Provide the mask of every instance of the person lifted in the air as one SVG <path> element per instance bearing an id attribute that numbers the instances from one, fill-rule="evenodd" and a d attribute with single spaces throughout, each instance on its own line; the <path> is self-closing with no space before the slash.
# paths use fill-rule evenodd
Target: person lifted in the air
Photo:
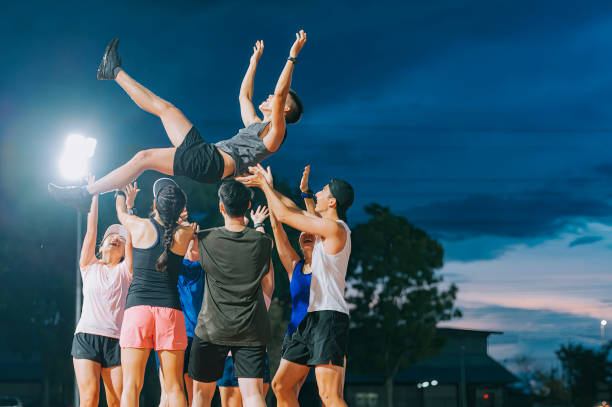
<path id="1" fill-rule="evenodd" d="M 263 118 L 258 117 L 252 102 L 255 71 L 264 47 L 263 41 L 257 41 L 254 47 L 249 66 L 241 85 L 239 97 L 242 119 L 245 127 L 232 138 L 212 144 L 206 143 L 198 131 L 180 110 L 167 101 L 162 99 L 131 78 L 121 67 L 121 60 L 117 51 L 119 40 L 114 38 L 106 48 L 97 76 L 99 80 L 115 80 L 142 109 L 160 118 L 173 147 L 142 150 L 126 163 L 90 185 L 75 187 L 60 187 L 50 183 L 49 191 L 57 200 L 82 212 L 89 212 L 92 196 L 121 188 L 134 180 L 145 170 L 153 170 L 169 175 L 183 175 L 202 183 L 215 183 L 224 178 L 245 174 L 249 166 L 254 166 L 277 151 L 286 137 L 286 124 L 296 123 L 301 117 L 303 110 L 302 104 L 296 93 L 290 89 L 293 69 L 299 53 L 306 41 L 306 33 L 300 29 L 272 94 L 258 106 Z"/>

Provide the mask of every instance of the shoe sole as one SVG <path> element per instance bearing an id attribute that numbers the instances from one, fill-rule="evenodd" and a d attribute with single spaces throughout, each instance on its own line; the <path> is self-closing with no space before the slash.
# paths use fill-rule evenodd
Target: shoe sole
<path id="1" fill-rule="evenodd" d="M 105 77 L 103 68 L 106 64 L 106 60 L 109 53 L 113 48 L 117 48 L 118 46 L 119 39 L 117 38 L 113 38 L 107 46 L 103 55 L 103 56 L 102 60 L 98 69 L 97 78 L 99 80 L 106 80 L 115 79 L 113 78 L 109 78 Z"/>

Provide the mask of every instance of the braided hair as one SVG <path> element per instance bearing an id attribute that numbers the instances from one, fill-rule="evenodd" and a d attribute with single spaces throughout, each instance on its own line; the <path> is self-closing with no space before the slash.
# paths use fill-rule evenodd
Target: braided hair
<path id="1" fill-rule="evenodd" d="M 164 234 L 163 238 L 164 250 L 156 262 L 156 270 L 159 272 L 165 272 L 167 267 L 168 253 L 174 241 L 174 233 L 179 225 L 177 222 L 186 202 L 186 197 L 184 192 L 178 187 L 174 185 L 166 185 L 159 191 L 155 200 L 157 211 L 164 227 Z"/>

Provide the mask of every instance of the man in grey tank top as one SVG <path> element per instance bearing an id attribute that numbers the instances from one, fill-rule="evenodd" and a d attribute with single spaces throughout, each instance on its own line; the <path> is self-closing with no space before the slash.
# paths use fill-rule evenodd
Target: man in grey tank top
<path id="1" fill-rule="evenodd" d="M 137 153 L 131 160 L 90 185 L 78 187 L 60 187 L 51 183 L 48 187 L 51 194 L 60 202 L 73 207 L 84 213 L 89 211 L 92 196 L 121 188 L 134 180 L 145 170 L 153 170 L 169 175 L 182 175 L 203 183 L 216 183 L 224 178 L 243 174 L 249 166 L 256 165 L 279 149 L 286 135 L 286 125 L 298 122 L 303 110 L 302 104 L 296 93 L 290 89 L 293 69 L 299 53 L 306 41 L 306 34 L 302 29 L 296 37 L 273 93 L 258 106 L 263 118 L 258 117 L 252 102 L 255 71 L 264 47 L 263 41 L 257 41 L 254 47 L 249 66 L 241 85 L 239 97 L 241 116 L 245 127 L 230 139 L 211 144 L 203 140 L 198 131 L 179 109 L 154 94 L 132 78 L 121 67 L 121 60 L 118 54 L 118 39 L 113 39 L 106 48 L 97 76 L 99 80 L 115 80 L 140 108 L 160 118 L 173 147 L 144 150 Z"/>

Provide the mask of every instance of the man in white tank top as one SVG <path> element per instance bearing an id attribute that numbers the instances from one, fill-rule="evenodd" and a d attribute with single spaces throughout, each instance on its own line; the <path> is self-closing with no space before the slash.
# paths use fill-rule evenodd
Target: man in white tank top
<path id="1" fill-rule="evenodd" d="M 258 187 L 265 193 L 270 210 L 279 221 L 301 231 L 317 235 L 312 257 L 312 270 L 311 287 L 308 314 L 293 334 L 283 357 L 289 362 L 275 374 L 287 376 L 282 379 L 274 381 L 283 385 L 272 386 L 279 406 L 298 406 L 294 388 L 297 383 L 291 383 L 291 378 L 299 379 L 314 365 L 319 393 L 325 407 L 346 406 L 341 393 L 343 376 L 342 371 L 346 350 L 349 321 L 348 314 L 348 306 L 344 298 L 345 280 L 351 248 L 350 230 L 346 223 L 346 212 L 353 202 L 354 196 L 353 187 L 346 181 L 334 179 L 320 191 L 316 193 L 315 216 L 300 209 L 289 199 L 272 188 L 273 181 L 269 166 L 266 171 L 260 165 L 248 168 L 253 175 L 237 178 L 247 186 Z"/>

